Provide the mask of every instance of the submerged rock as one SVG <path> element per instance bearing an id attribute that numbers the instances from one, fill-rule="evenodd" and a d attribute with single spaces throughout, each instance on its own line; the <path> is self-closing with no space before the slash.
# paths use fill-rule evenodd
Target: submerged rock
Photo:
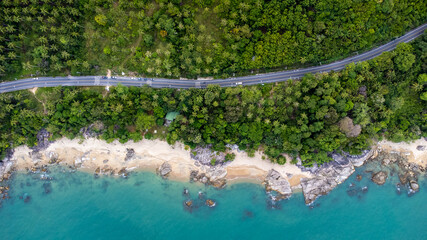
<path id="1" fill-rule="evenodd" d="M 128 173 L 126 169 L 127 168 L 122 168 L 118 173 L 121 177 L 126 178 L 128 177 Z"/>
<path id="2" fill-rule="evenodd" d="M 362 179 L 362 175 L 358 174 L 356 177 L 357 182 L 358 181 L 361 181 Z"/>
<path id="3" fill-rule="evenodd" d="M 184 188 L 183 193 L 184 196 L 189 196 L 189 190 L 186 188 Z"/>
<path id="4" fill-rule="evenodd" d="M 379 185 L 383 185 L 386 181 L 387 177 L 388 177 L 387 172 L 383 171 L 379 171 L 381 172 L 374 173 L 372 176 L 371 180 L 375 183 Z"/>
<path id="5" fill-rule="evenodd" d="M 194 206 L 193 205 L 193 201 L 191 200 L 187 200 L 184 202 L 185 206 L 190 207 Z"/>
<path id="6" fill-rule="evenodd" d="M 165 178 L 169 175 L 172 170 L 172 169 L 171 165 L 167 162 L 164 162 L 157 170 L 158 174 L 163 178 Z"/>
<path id="7" fill-rule="evenodd" d="M 289 198 L 292 194 L 292 190 L 290 184 L 286 178 L 282 177 L 280 173 L 273 169 L 271 169 L 265 179 L 266 189 L 267 192 L 274 191 L 278 193 L 280 195 L 276 197 L 277 200 Z"/>
<path id="8" fill-rule="evenodd" d="M 216 203 L 216 202 L 210 199 L 207 199 L 206 202 L 205 202 L 208 207 L 215 207 Z"/>

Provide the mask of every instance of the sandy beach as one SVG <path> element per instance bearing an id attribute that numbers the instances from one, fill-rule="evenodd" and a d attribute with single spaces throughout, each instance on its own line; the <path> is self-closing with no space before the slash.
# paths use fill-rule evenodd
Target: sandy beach
<path id="1" fill-rule="evenodd" d="M 117 141 L 110 143 L 98 139 L 92 138 L 84 140 L 75 139 L 73 140 L 63 138 L 50 144 L 48 148 L 36 154 L 32 154 L 32 150 L 25 146 L 16 147 L 13 157 L 14 167 L 18 170 L 25 170 L 30 169 L 34 166 L 48 165 L 52 158 L 58 159 L 59 164 L 73 166 L 77 166 L 81 170 L 95 173 L 98 168 L 103 169 L 112 169 L 117 174 L 123 167 L 128 171 L 154 171 L 165 162 L 168 162 L 172 168 L 169 178 L 173 180 L 188 181 L 191 170 L 197 170 L 200 172 L 206 172 L 209 166 L 196 166 L 195 161 L 190 156 L 190 151 L 185 149 L 183 144 L 179 143 L 172 146 L 163 141 L 157 140 L 144 140 L 136 143 L 132 141 L 122 144 Z M 302 172 L 297 166 L 289 164 L 290 160 L 284 165 L 280 165 L 269 162 L 269 160 L 262 160 L 262 155 L 258 152 L 252 157 L 248 157 L 245 152 L 240 152 L 234 151 L 236 155 L 235 160 L 224 167 L 227 172 L 226 179 L 232 182 L 240 182 L 244 181 L 262 183 L 269 170 L 274 169 L 279 172 L 288 179 L 292 187 L 298 187 L 300 184 L 300 179 L 304 177 L 312 177 L 309 173 Z M 126 161 L 125 160 L 128 149 L 134 149 L 134 155 Z"/>

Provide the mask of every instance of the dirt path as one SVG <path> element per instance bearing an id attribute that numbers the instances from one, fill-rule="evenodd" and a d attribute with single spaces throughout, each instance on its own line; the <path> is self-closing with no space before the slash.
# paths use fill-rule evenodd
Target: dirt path
<path id="1" fill-rule="evenodd" d="M 124 60 L 120 66 L 121 67 L 123 67 L 127 62 L 135 53 L 135 51 L 132 51 L 131 54 L 128 55 Z M 140 33 L 139 36 L 137 40 L 132 46 L 131 49 L 133 46 L 136 50 L 137 45 L 138 47 L 141 42 L 142 40 L 142 36 Z"/>
<path id="2" fill-rule="evenodd" d="M 36 99 L 37 100 L 42 104 L 44 112 L 44 114 L 47 114 L 47 110 L 44 102 L 37 98 L 36 93 L 36 92 L 38 88 L 39 87 L 35 87 L 31 89 L 28 90 L 34 94 L 34 96 Z"/>

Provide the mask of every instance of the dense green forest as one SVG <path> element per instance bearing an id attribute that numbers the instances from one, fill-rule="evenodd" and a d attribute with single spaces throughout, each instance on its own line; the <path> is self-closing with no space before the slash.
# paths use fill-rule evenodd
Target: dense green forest
<path id="1" fill-rule="evenodd" d="M 286 67 L 298 67 L 336 59 L 368 48 L 402 34 L 407 30 L 422 24 L 427 20 L 427 6 L 424 0 L 285 0 L 199 0 L 192 1 L 174 0 L 40 0 L 1 0 L 0 5 L 0 79 L 7 80 L 35 75 L 82 74 L 105 74 L 106 69 L 133 74 L 168 77 L 189 77 L 208 76 L 225 77 L 235 74 L 246 74 L 252 71 L 265 71 Z"/>
<path id="2" fill-rule="evenodd" d="M 411 44 L 401 43 L 394 51 L 385 53 L 373 60 L 348 65 L 344 71 L 304 76 L 301 80 L 245 87 L 222 88 L 210 84 L 207 89 L 160 89 L 117 86 L 108 91 L 102 87 L 94 88 L 60 87 L 39 89 L 35 94 L 27 90 L 0 95 L 0 149 L 2 157 L 7 149 L 22 144 L 35 145 L 37 132 L 45 127 L 52 135 L 52 139 L 64 136 L 71 138 L 78 137 L 82 128 L 93 124 L 92 130 L 98 132 L 102 138 L 110 142 L 117 138 L 121 141 L 161 138 L 171 143 L 181 141 L 192 147 L 211 143 L 214 149 L 224 151 L 226 143 L 237 144 L 251 155 L 260 148 L 271 160 L 284 164 L 285 158 L 280 154 L 288 153 L 295 157 L 299 154 L 305 165 L 329 161 L 328 152 L 345 150 L 353 154 L 368 148 L 372 142 L 385 137 L 393 141 L 401 141 L 427 137 L 427 33 Z M 165 115 L 172 111 L 180 112 L 177 118 L 166 128 L 164 119 Z"/>

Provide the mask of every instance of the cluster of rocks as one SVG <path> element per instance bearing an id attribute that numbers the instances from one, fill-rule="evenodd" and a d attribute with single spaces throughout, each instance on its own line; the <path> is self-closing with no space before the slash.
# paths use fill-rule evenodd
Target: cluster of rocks
<path id="1" fill-rule="evenodd" d="M 10 198 L 9 197 L 8 190 L 9 192 L 9 186 L 0 186 L 0 196 L 2 200 Z"/>
<path id="2" fill-rule="evenodd" d="M 190 176 L 190 182 L 200 182 L 207 185 L 211 185 L 216 188 L 221 189 L 219 188 L 224 188 L 227 182 L 225 178 L 227 174 L 227 172 L 224 168 L 220 167 L 213 167 L 211 168 L 207 168 L 209 169 L 205 172 L 198 173 L 200 172 L 196 170 L 191 171 Z"/>
<path id="3" fill-rule="evenodd" d="M 399 179 L 399 183 L 396 186 L 398 192 L 400 192 L 401 187 L 403 186 L 407 188 L 410 195 L 419 191 L 418 177 L 427 171 L 423 166 L 418 165 L 414 163 L 409 163 L 405 157 L 395 152 L 388 153 L 384 152 L 385 153 L 379 154 L 377 158 L 371 160 L 372 162 L 378 164 L 371 164 L 374 169 L 372 170 L 368 168 L 367 171 L 372 173 L 371 180 L 377 184 L 382 185 L 386 182 L 389 175 L 391 176 L 397 174 Z"/>
<path id="4" fill-rule="evenodd" d="M 316 166 L 311 168 L 302 168 L 303 171 L 309 171 L 316 176 L 312 178 L 305 178 L 301 179 L 301 184 L 306 204 L 311 204 L 319 196 L 328 194 L 332 190 L 339 184 L 345 180 L 355 171 L 354 167 L 358 167 L 362 165 L 366 160 L 370 158 L 374 155 L 375 151 L 374 149 L 368 151 L 364 151 L 361 155 L 354 156 L 347 154 L 342 155 L 334 153 L 331 155 L 334 160 L 319 167 Z"/>
<path id="5" fill-rule="evenodd" d="M 213 151 L 212 149 L 212 145 L 208 145 L 204 147 L 198 146 L 194 149 L 191 150 L 190 154 L 191 158 L 195 160 L 196 167 L 197 166 L 203 165 L 210 166 L 214 166 L 223 165 L 225 162 L 225 158 L 226 154 L 223 152 Z"/>
<path id="6" fill-rule="evenodd" d="M 267 193 L 269 193 L 273 191 L 277 193 L 277 195 L 270 195 L 272 198 L 272 200 L 278 200 L 285 199 L 289 198 L 292 194 L 292 190 L 290 184 L 287 179 L 283 177 L 280 173 L 273 169 L 271 169 L 268 173 L 266 177 L 264 182 Z"/>
<path id="7" fill-rule="evenodd" d="M 201 206 L 204 205 L 209 207 L 212 208 L 216 206 L 216 202 L 212 199 L 206 198 L 205 194 L 204 194 L 201 192 L 198 193 L 198 198 L 193 200 L 191 197 L 189 190 L 185 188 L 183 192 L 183 196 L 187 199 L 184 200 L 184 206 L 187 210 L 192 211 L 192 210 Z"/>

